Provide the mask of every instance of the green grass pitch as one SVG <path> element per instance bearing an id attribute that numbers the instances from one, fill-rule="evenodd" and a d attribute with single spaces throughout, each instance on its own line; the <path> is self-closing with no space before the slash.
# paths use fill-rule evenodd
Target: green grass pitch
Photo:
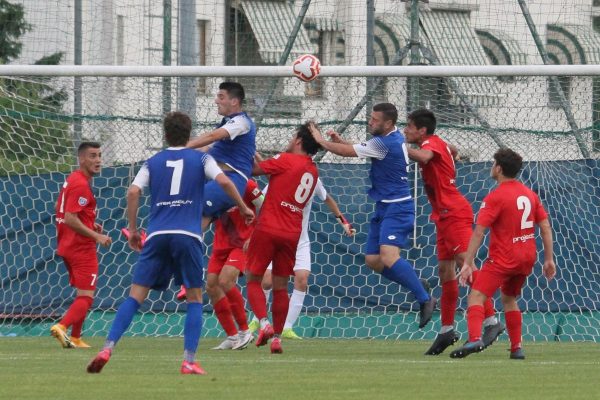
<path id="1" fill-rule="evenodd" d="M 218 339 L 202 339 L 198 353 L 200 362 L 208 372 L 208 376 L 183 376 L 179 374 L 182 352 L 182 338 L 123 338 L 102 374 L 87 374 L 84 368 L 102 344 L 102 338 L 91 338 L 92 349 L 61 349 L 53 337 L 0 338 L 0 399 L 59 399 L 63 400 L 124 399 L 232 399 L 332 400 L 381 399 L 545 399 L 599 399 L 600 344 L 588 342 L 570 343 L 525 343 L 526 361 L 509 360 L 506 341 L 497 342 L 482 353 L 460 360 L 449 359 L 448 352 L 436 357 L 422 355 L 430 342 L 356 339 L 283 341 L 284 354 L 271 356 L 268 347 L 257 348 L 253 345 L 242 351 L 214 351 L 208 350 L 219 343 Z"/>

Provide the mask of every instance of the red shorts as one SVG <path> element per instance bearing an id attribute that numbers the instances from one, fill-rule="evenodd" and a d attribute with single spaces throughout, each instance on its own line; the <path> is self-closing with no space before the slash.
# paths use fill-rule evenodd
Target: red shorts
<path id="1" fill-rule="evenodd" d="M 294 234 L 279 233 L 275 234 L 268 231 L 255 229 L 250 240 L 247 252 L 247 271 L 255 275 L 263 275 L 271 262 L 273 262 L 272 274 L 278 276 L 289 276 L 294 275 L 293 269 L 295 264 L 296 254 L 300 233 Z"/>
<path id="2" fill-rule="evenodd" d="M 437 238 L 437 252 L 438 260 L 454 260 L 456 255 L 467 251 L 472 231 L 472 216 L 466 217 L 454 217 L 454 216 L 435 221 Z"/>
<path id="3" fill-rule="evenodd" d="M 98 263 L 97 256 L 94 252 L 94 256 L 86 259 L 79 258 L 75 259 L 62 257 L 69 274 L 69 282 L 71 286 L 81 290 L 95 290 L 96 288 L 98 273 Z"/>
<path id="4" fill-rule="evenodd" d="M 220 249 L 212 252 L 211 256 L 208 263 L 207 272 L 219 275 L 225 265 L 232 266 L 239 270 L 241 275 L 243 275 L 246 265 L 246 255 L 241 248 L 235 248 L 233 249 Z"/>
<path id="5" fill-rule="evenodd" d="M 472 289 L 477 290 L 484 294 L 488 297 L 492 297 L 499 287 L 502 293 L 508 296 L 517 297 L 521 294 L 521 290 L 532 270 L 533 266 L 529 267 L 505 268 L 500 269 L 494 264 L 486 261 L 481 269 L 477 278 L 473 284 Z"/>

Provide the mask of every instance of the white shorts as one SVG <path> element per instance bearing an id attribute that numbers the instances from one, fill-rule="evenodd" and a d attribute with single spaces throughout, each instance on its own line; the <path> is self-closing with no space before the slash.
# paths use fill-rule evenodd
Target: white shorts
<path id="1" fill-rule="evenodd" d="M 311 271 L 311 264 L 310 245 L 310 241 L 302 241 L 304 242 L 299 242 L 296 254 L 296 258 L 295 263 L 293 270 L 304 270 Z M 272 262 L 267 268 L 268 270 L 272 270 Z"/>

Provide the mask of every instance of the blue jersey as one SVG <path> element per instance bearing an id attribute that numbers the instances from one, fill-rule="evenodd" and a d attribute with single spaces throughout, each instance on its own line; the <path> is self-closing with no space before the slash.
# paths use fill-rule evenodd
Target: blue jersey
<path id="1" fill-rule="evenodd" d="M 133 184 L 143 189 L 146 185 L 150 187 L 151 207 L 147 231 L 149 240 L 153 235 L 178 233 L 193 236 L 201 240 L 202 233 L 201 226 L 205 179 L 213 179 L 221 171 L 211 157 L 205 153 L 196 150 L 183 148 L 170 148 L 160 152 L 148 159 L 134 180 Z"/>
<path id="2" fill-rule="evenodd" d="M 256 152 L 256 145 L 255 141 L 256 133 L 256 129 L 254 121 L 244 112 L 225 117 L 217 127 L 226 129 L 229 133 L 229 138 L 225 138 L 215 142 L 208 152 L 217 162 L 227 164 L 232 168 L 245 175 L 246 178 L 250 177 L 254 161 L 254 156 Z"/>
<path id="3" fill-rule="evenodd" d="M 381 135 L 375 136 L 366 142 L 354 145 L 354 148 L 358 156 L 365 158 L 370 157 L 372 161 L 369 176 L 372 186 L 367 193 L 374 201 L 393 202 L 411 200 L 411 196 L 408 178 L 408 153 L 404 137 L 397 129 L 386 135 Z"/>

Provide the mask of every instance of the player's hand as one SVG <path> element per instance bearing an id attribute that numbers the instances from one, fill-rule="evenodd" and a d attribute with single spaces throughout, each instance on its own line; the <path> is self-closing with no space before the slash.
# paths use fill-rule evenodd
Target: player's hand
<path id="1" fill-rule="evenodd" d="M 555 277 L 556 273 L 556 266 L 553 260 L 548 260 L 550 261 L 545 261 L 543 265 L 543 273 L 545 277 L 549 280 L 551 280 Z"/>
<path id="2" fill-rule="evenodd" d="M 255 216 L 254 212 L 248 207 L 246 205 L 243 209 L 239 208 L 240 213 L 244 218 L 247 225 L 250 225 L 254 220 Z"/>
<path id="3" fill-rule="evenodd" d="M 343 215 L 344 214 L 340 214 L 340 215 L 336 217 L 339 221 L 343 228 L 346 235 L 350 237 L 354 236 L 355 232 L 356 234 L 356 229 L 354 229 L 350 223 Z"/>
<path id="4" fill-rule="evenodd" d="M 96 237 L 96 243 L 97 243 L 104 247 L 108 247 L 112 242 L 112 240 L 108 235 L 100 234 Z"/>
<path id="5" fill-rule="evenodd" d="M 97 233 L 102 233 L 103 229 L 102 225 L 97 223 L 94 223 L 94 231 Z"/>
<path id="6" fill-rule="evenodd" d="M 472 276 L 473 272 L 477 270 L 477 267 L 475 265 L 465 262 L 462 267 L 460 272 L 456 275 L 459 279 L 459 284 L 464 287 L 468 285 L 470 283 L 472 283 Z"/>
<path id="7" fill-rule="evenodd" d="M 343 141 L 340 134 L 339 133 L 332 130 L 330 130 L 326 132 L 332 142 L 337 143 L 342 143 Z"/>
<path id="8" fill-rule="evenodd" d="M 325 141 L 316 123 L 312 121 L 310 121 L 308 127 L 310 132 L 317 143 L 321 143 L 321 142 Z"/>
<path id="9" fill-rule="evenodd" d="M 143 244 L 142 236 L 141 233 L 137 230 L 133 230 L 135 231 L 129 231 L 128 242 L 129 247 L 133 250 L 138 252 L 142 250 Z"/>

